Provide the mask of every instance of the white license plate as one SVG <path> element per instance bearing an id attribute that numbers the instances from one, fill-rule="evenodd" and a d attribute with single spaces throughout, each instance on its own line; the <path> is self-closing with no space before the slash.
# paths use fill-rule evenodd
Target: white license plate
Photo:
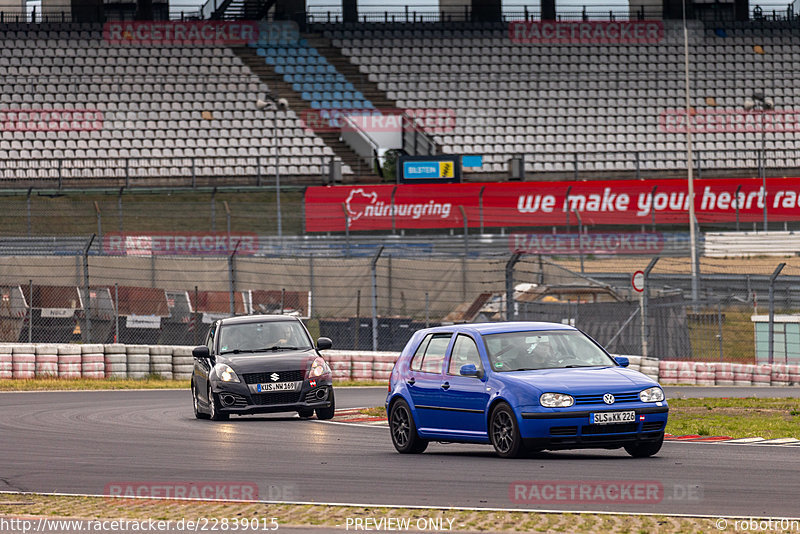
<path id="1" fill-rule="evenodd" d="M 590 413 L 590 424 L 603 424 L 622 423 L 635 422 L 635 411 L 622 411 L 618 412 L 608 412 Z"/>
<path id="2" fill-rule="evenodd" d="M 283 382 L 269 383 L 257 384 L 255 388 L 256 392 L 260 393 L 264 392 L 285 391 L 292 391 L 296 390 L 300 387 L 301 381 L 296 381 L 294 382 Z"/>

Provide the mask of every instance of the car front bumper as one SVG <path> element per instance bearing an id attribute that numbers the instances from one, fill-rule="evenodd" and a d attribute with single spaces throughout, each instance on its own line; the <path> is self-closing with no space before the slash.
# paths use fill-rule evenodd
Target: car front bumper
<path id="1" fill-rule="evenodd" d="M 521 410 L 521 418 L 520 433 L 526 445 L 531 448 L 547 449 L 596 448 L 616 448 L 630 443 L 658 441 L 662 439 L 668 418 L 668 406 L 639 405 L 611 410 L 606 408 L 554 411 L 540 408 L 536 411 Z M 626 423 L 598 424 L 590 424 L 590 414 L 610 411 L 635 411 L 635 421 Z"/>
<path id="2" fill-rule="evenodd" d="M 259 393 L 252 392 L 247 384 L 237 383 L 215 382 L 212 387 L 219 400 L 218 408 L 221 413 L 245 415 L 250 414 L 288 412 L 330 407 L 333 394 L 332 383 L 330 379 L 317 379 L 314 387 L 310 386 L 307 380 L 302 383 L 300 389 L 296 391 L 287 391 Z"/>

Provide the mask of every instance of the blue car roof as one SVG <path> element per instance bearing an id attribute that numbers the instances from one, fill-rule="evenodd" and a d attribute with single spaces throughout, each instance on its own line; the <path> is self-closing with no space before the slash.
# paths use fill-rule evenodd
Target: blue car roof
<path id="1" fill-rule="evenodd" d="M 576 331 L 574 327 L 558 323 L 517 321 L 515 322 L 471 323 L 436 327 L 425 330 L 431 332 L 451 332 L 455 330 L 476 333 L 481 335 L 503 333 L 525 331 L 534 331 L 555 330 Z"/>

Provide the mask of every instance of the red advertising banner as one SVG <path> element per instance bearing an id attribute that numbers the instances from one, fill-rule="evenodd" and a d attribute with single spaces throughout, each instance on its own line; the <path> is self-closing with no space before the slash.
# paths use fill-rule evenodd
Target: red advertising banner
<path id="1" fill-rule="evenodd" d="M 664 179 L 660 180 L 617 180 L 582 182 L 537 182 L 309 187 L 305 195 L 306 230 L 310 232 L 345 231 L 346 220 L 351 231 L 371 230 L 463 228 L 465 220 L 469 228 L 561 226 L 578 224 L 574 213 L 579 212 L 584 226 L 638 224 L 688 224 L 689 199 L 686 180 Z M 740 222 L 762 221 L 765 196 L 769 221 L 800 220 L 800 178 L 767 178 L 765 195 L 759 178 L 731 179 L 695 179 L 695 210 L 698 221 L 704 223 L 736 221 L 737 210 Z"/>
<path id="2" fill-rule="evenodd" d="M 142 256 L 165 255 L 230 255 L 235 248 L 238 255 L 252 255 L 259 251 L 259 240 L 257 234 L 195 233 L 134 234 L 111 233 L 103 236 L 103 253 L 110 255 L 135 255 Z"/>

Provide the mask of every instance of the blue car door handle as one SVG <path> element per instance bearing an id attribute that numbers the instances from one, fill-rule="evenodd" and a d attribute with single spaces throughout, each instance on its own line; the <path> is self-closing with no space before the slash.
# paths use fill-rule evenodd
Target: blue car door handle
<path id="1" fill-rule="evenodd" d="M 442 389 L 446 390 L 450 388 L 450 386 L 449 382 L 444 382 L 441 386 Z"/>
<path id="2" fill-rule="evenodd" d="M 407 381 L 408 385 L 412 385 L 412 387 L 415 383 L 415 378 L 412 377 Z"/>

